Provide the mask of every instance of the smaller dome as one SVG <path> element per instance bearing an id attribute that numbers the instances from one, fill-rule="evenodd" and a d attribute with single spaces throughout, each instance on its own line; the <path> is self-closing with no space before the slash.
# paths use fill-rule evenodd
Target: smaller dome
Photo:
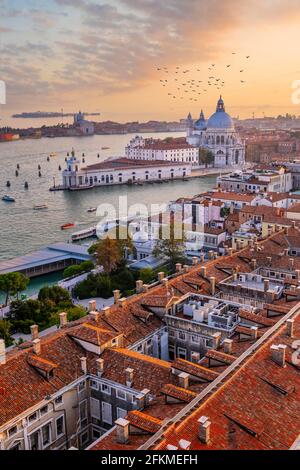
<path id="1" fill-rule="evenodd" d="M 144 242 L 148 241 L 148 234 L 146 232 L 142 231 L 139 231 L 135 232 L 132 238 L 133 240 L 133 242 Z"/>
<path id="2" fill-rule="evenodd" d="M 198 120 L 195 122 L 194 127 L 197 130 L 205 130 L 207 126 L 207 124 L 204 115 L 203 111 L 202 109 Z"/>

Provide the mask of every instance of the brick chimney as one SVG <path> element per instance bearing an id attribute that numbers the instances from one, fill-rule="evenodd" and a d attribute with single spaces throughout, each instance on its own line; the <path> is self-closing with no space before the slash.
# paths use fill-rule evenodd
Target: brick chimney
<path id="1" fill-rule="evenodd" d="M 33 351 L 36 355 L 40 355 L 41 353 L 41 343 L 40 339 L 36 339 L 32 341 L 33 347 Z"/>
<path id="2" fill-rule="evenodd" d="M 120 290 L 117 289 L 113 291 L 114 299 L 114 304 L 118 304 L 118 302 L 120 298 Z"/>
<path id="3" fill-rule="evenodd" d="M 182 372 L 178 375 L 179 383 L 179 385 L 181 388 L 188 389 L 189 385 L 189 381 L 190 375 L 188 373 Z"/>
<path id="4" fill-rule="evenodd" d="M 87 374 L 87 359 L 86 357 L 82 357 L 80 358 L 81 366 L 81 371 L 85 374 Z"/>
<path id="5" fill-rule="evenodd" d="M 126 386 L 129 387 L 131 387 L 133 383 L 134 373 L 134 369 L 130 368 L 127 368 L 125 371 L 126 382 Z"/>
<path id="6" fill-rule="evenodd" d="M 223 343 L 224 351 L 224 353 L 229 354 L 233 353 L 232 352 L 232 350 L 233 340 L 232 340 L 228 338 L 226 338 Z"/>
<path id="7" fill-rule="evenodd" d="M 198 437 L 201 442 L 205 444 L 209 444 L 210 440 L 210 432 L 211 422 L 210 422 L 208 417 L 204 416 L 201 416 L 198 420 L 199 427 L 198 430 Z"/>
<path id="8" fill-rule="evenodd" d="M 100 377 L 103 375 L 104 369 L 104 360 L 100 358 L 96 360 L 97 375 Z"/>
<path id="9" fill-rule="evenodd" d="M 142 292 L 143 292 L 143 281 L 141 280 L 137 280 L 136 283 L 136 293 L 138 294 Z"/>
<path id="10" fill-rule="evenodd" d="M 60 323 L 60 327 L 62 328 L 67 325 L 67 313 L 65 312 L 61 312 L 59 315 Z"/>
<path id="11" fill-rule="evenodd" d="M 210 277 L 210 283 L 211 291 L 211 295 L 214 296 L 215 294 L 215 288 L 216 282 L 215 277 L 211 276 L 213 277 Z"/>
<path id="12" fill-rule="evenodd" d="M 278 344 L 280 345 L 274 345 L 274 344 L 270 347 L 272 355 L 272 360 L 277 364 L 282 367 L 285 367 L 285 361 L 286 345 Z"/>
<path id="13" fill-rule="evenodd" d="M 31 325 L 30 327 L 31 333 L 31 337 L 32 341 L 38 338 L 39 337 L 38 326 L 39 325 Z"/>
<path id="14" fill-rule="evenodd" d="M 129 425 L 130 425 L 129 421 L 123 418 L 118 418 L 115 422 L 117 433 L 117 438 L 116 436 L 117 443 L 122 444 L 127 444 L 129 440 Z"/>
<path id="15" fill-rule="evenodd" d="M 0 365 L 4 365 L 6 362 L 6 358 L 5 343 L 3 339 L 0 339 Z"/>
<path id="16" fill-rule="evenodd" d="M 288 319 L 286 322 L 286 332 L 289 337 L 293 338 L 294 336 L 294 320 L 292 319 Z"/>
<path id="17" fill-rule="evenodd" d="M 90 312 L 95 311 L 97 310 L 96 301 L 94 300 L 92 300 L 88 302 L 88 311 Z"/>

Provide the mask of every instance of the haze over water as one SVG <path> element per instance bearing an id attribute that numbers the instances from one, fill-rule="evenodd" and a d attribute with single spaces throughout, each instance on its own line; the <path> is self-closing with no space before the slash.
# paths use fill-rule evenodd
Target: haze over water
<path id="1" fill-rule="evenodd" d="M 95 214 L 85 212 L 90 207 L 96 207 L 102 203 L 109 203 L 115 205 L 118 209 L 118 197 L 127 195 L 129 205 L 139 203 L 149 204 L 168 202 L 182 196 L 191 196 L 207 190 L 215 185 L 215 176 L 193 179 L 187 182 L 175 181 L 168 183 L 130 187 L 126 185 L 94 189 L 85 191 L 73 192 L 64 191 L 50 192 L 49 187 L 53 185 L 53 177 L 57 184 L 61 184 L 61 175 L 58 166 L 64 168 L 66 153 L 74 148 L 78 157 L 82 158 L 84 152 L 86 165 L 98 162 L 112 156 L 123 156 L 125 146 L 134 135 L 97 135 L 90 137 L 75 137 L 33 140 L 23 140 L 0 144 L 0 199 L 6 194 L 11 195 L 16 199 L 16 203 L 6 203 L 0 200 L 0 225 L 1 229 L 0 244 L 0 259 L 9 259 L 32 251 L 58 241 L 66 241 L 70 238 L 71 233 L 96 224 L 98 220 Z M 160 138 L 183 135 L 183 133 L 144 134 L 148 137 Z M 78 226 L 68 231 L 61 231 L 61 225 L 69 222 L 76 222 Z M 48 210 L 42 211 L 34 211 L 33 206 L 38 204 L 48 204 Z M 52 151 L 58 155 L 47 162 L 47 157 Z M 38 165 L 41 165 L 42 178 L 38 178 Z M 20 165 L 19 176 L 14 176 L 18 164 Z M 29 190 L 24 189 L 25 180 L 29 183 Z M 8 179 L 11 183 L 11 188 L 5 187 Z M 111 147 L 102 151 L 101 147 Z M 96 157 L 100 152 L 100 160 Z"/>

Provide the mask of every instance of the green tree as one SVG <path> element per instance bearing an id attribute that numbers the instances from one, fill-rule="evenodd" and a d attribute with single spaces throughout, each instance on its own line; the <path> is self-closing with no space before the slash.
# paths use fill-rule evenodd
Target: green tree
<path id="1" fill-rule="evenodd" d="M 19 293 L 23 291 L 27 288 L 29 281 L 27 277 L 22 274 L 17 272 L 9 273 L 0 275 L 0 292 L 3 292 L 5 295 L 5 305 L 7 305 L 10 297 L 15 296 L 18 298 Z"/>
<path id="2" fill-rule="evenodd" d="M 94 267 L 94 263 L 91 261 L 87 260 L 79 264 L 72 265 L 66 268 L 63 273 L 63 278 L 65 279 L 82 273 L 91 271 Z"/>
<path id="3" fill-rule="evenodd" d="M 199 164 L 201 165 L 205 164 L 206 169 L 208 165 L 213 163 L 214 161 L 214 156 L 212 152 L 211 151 L 204 148 L 200 148 L 199 151 Z"/>
<path id="4" fill-rule="evenodd" d="M 183 230 L 176 230 L 176 224 L 172 221 L 170 225 L 170 230 L 169 237 L 164 239 L 159 239 L 153 251 L 153 255 L 158 258 L 163 258 L 167 259 L 169 265 L 171 270 L 175 272 L 176 263 L 180 263 L 184 262 L 185 258 L 185 236 Z M 177 233 L 181 235 L 177 238 Z"/>
<path id="5" fill-rule="evenodd" d="M 12 325 L 9 320 L 4 319 L 0 319 L 0 338 L 4 339 L 5 343 L 6 346 L 10 346 L 13 342 L 11 336 L 11 331 Z"/>
<path id="6" fill-rule="evenodd" d="M 150 268 L 144 268 L 139 271 L 139 279 L 143 281 L 143 283 L 147 284 L 151 283 L 154 279 L 154 273 L 152 269 Z"/>
<path id="7" fill-rule="evenodd" d="M 69 292 L 61 287 L 56 285 L 49 287 L 48 285 L 39 290 L 38 300 L 42 302 L 49 301 L 53 302 L 54 304 L 58 304 L 62 302 L 71 302 L 71 300 Z"/>

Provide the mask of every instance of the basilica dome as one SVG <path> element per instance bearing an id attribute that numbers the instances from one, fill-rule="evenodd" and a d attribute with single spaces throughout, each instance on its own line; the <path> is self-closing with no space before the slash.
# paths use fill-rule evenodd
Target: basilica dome
<path id="1" fill-rule="evenodd" d="M 234 128 L 234 124 L 232 119 L 229 114 L 225 112 L 224 101 L 223 102 L 221 95 L 219 100 L 218 100 L 216 112 L 208 119 L 207 124 L 207 129 L 220 129 L 233 130 Z"/>

